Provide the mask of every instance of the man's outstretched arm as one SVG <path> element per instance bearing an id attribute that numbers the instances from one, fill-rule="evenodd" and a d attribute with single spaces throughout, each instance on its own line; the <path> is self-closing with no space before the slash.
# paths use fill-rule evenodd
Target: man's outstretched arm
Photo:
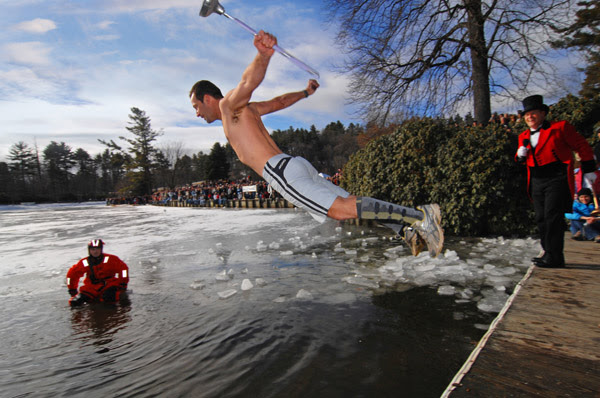
<path id="1" fill-rule="evenodd" d="M 305 98 L 314 93 L 320 85 L 315 79 L 310 79 L 305 90 L 296 92 L 287 93 L 267 101 L 258 102 L 254 103 L 260 115 L 263 115 L 284 109 Z"/>
<path id="2" fill-rule="evenodd" d="M 251 63 L 242 74 L 242 78 L 237 87 L 225 96 L 225 100 L 229 108 L 233 109 L 237 109 L 247 105 L 253 92 L 260 84 L 263 81 L 270 59 L 274 52 L 273 47 L 277 42 L 276 37 L 261 30 L 254 38 L 254 45 L 259 52 Z"/>

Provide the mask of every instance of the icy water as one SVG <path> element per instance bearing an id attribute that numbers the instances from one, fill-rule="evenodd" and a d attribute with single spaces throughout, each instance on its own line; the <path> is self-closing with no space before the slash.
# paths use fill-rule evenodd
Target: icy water
<path id="1" fill-rule="evenodd" d="M 416 258 L 384 228 L 357 226 L 329 221 L 320 226 L 302 211 L 107 206 L 97 203 L 77 205 L 0 206 L 0 385 L 2 397 L 101 397 L 437 397 L 442 393 L 528 267 L 528 261 L 540 248 L 532 239 L 448 239 L 444 256 L 432 260 L 426 252 Z M 120 256 L 130 267 L 129 301 L 113 306 L 99 304 L 71 310 L 64 278 L 69 267 L 86 254 L 86 242 L 93 237 L 106 240 L 105 252 Z"/>

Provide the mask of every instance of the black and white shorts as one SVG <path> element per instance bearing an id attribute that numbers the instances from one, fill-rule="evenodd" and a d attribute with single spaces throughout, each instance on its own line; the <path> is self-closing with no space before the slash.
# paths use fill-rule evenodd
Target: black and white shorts
<path id="1" fill-rule="evenodd" d="M 296 206 L 307 210 L 313 218 L 320 222 L 324 222 L 327 217 L 328 210 L 338 196 L 345 198 L 349 196 L 348 192 L 319 175 L 318 171 L 305 159 L 301 157 L 294 157 L 284 154 L 279 154 L 268 160 L 263 171 L 263 178 L 278 192 L 287 200 Z"/>

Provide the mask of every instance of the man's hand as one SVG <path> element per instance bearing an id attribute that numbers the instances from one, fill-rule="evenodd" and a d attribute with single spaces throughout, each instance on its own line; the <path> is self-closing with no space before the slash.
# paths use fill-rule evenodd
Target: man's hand
<path id="1" fill-rule="evenodd" d="M 311 95 L 314 94 L 314 93 L 320 85 L 319 85 L 318 81 L 314 79 L 310 79 L 308 82 L 308 84 L 306 90 L 310 96 Z"/>
<path id="2" fill-rule="evenodd" d="M 260 54 L 264 55 L 269 57 L 273 55 L 274 51 L 273 46 L 277 44 L 277 38 L 271 34 L 267 33 L 262 30 L 260 30 L 258 34 L 254 38 L 254 44 Z"/>

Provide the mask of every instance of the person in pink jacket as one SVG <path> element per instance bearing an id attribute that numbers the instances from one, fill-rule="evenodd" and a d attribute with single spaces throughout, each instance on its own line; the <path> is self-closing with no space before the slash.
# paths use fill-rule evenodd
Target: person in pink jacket
<path id="1" fill-rule="evenodd" d="M 66 282 L 69 294 L 71 298 L 68 303 L 72 306 L 80 306 L 87 302 L 117 302 L 122 292 L 126 291 L 129 280 L 129 273 L 128 266 L 118 257 L 114 255 L 103 253 L 103 248 L 104 242 L 100 239 L 93 239 L 88 244 L 88 252 L 89 256 L 81 259 L 67 271 Z M 84 277 L 82 286 L 78 290 L 79 280 Z"/>

